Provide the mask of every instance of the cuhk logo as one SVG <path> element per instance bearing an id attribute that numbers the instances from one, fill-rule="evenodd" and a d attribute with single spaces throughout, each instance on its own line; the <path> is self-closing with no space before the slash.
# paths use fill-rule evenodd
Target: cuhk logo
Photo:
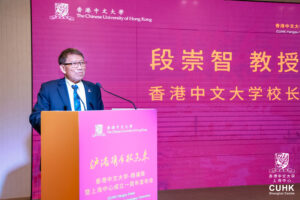
<path id="1" fill-rule="evenodd" d="M 288 166 L 289 162 L 289 153 L 275 153 L 275 167 L 278 169 L 284 169 Z"/>
<path id="2" fill-rule="evenodd" d="M 55 15 L 48 17 L 52 20 L 59 19 L 66 19 L 72 21 L 74 21 L 74 17 L 70 17 L 69 14 L 69 4 L 65 3 L 55 3 Z"/>
<path id="3" fill-rule="evenodd" d="M 106 136 L 107 135 L 103 133 L 103 125 L 102 124 L 98 124 L 96 125 L 95 126 L 95 132 L 93 136 L 92 137 L 102 136 Z"/>
<path id="4" fill-rule="evenodd" d="M 289 168 L 289 153 L 284 153 L 280 152 L 282 153 L 275 153 L 275 167 L 269 170 L 269 178 L 272 183 L 269 187 L 269 195 L 295 195 L 294 185 L 293 183 L 293 179 L 295 179 L 295 169 Z"/>

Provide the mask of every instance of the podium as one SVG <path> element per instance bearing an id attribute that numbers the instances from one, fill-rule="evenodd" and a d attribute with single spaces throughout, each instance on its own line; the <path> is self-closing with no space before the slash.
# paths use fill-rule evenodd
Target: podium
<path id="1" fill-rule="evenodd" d="M 130 199 L 146 199 L 157 200 L 157 112 L 153 109 L 142 109 L 140 110 L 115 110 L 93 111 L 43 111 L 41 114 L 41 200 L 87 200 Z"/>

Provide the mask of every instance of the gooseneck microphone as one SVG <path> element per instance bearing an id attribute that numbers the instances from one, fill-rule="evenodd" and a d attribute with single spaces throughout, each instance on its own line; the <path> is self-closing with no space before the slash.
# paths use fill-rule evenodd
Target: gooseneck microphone
<path id="1" fill-rule="evenodd" d="M 83 105 L 84 109 L 84 111 L 87 111 L 86 105 L 85 104 L 78 93 L 76 91 L 77 97 Z M 71 86 L 74 90 L 75 93 L 75 88 L 76 88 L 77 91 L 78 87 L 77 85 L 73 85 Z M 75 86 L 76 86 L 77 87 L 75 87 Z M 75 105 L 75 102 L 74 103 Z"/>
<path id="2" fill-rule="evenodd" d="M 127 99 L 115 94 L 108 91 L 104 89 L 100 83 L 96 83 L 97 86 L 99 86 L 99 88 L 108 93 L 112 95 L 122 99 L 132 104 L 135 110 L 136 109 L 137 109 L 135 105 L 132 101 Z"/>
<path id="3" fill-rule="evenodd" d="M 84 111 L 87 111 L 86 105 L 85 104 L 79 95 L 80 94 L 77 95 L 79 99 L 83 105 L 84 107 Z"/>

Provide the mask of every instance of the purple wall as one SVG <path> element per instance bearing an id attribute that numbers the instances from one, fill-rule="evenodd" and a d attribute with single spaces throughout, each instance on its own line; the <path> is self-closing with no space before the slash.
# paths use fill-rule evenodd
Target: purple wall
<path id="1" fill-rule="evenodd" d="M 107 0 L 103 1 L 93 0 L 62 1 L 69 6 L 55 11 L 55 1 L 44 1 L 32 0 L 33 68 L 33 103 L 36 103 L 36 96 L 42 82 L 62 77 L 57 62 L 58 55 L 64 48 L 73 47 L 80 49 L 85 55 L 88 62 L 86 80 L 100 82 L 106 89 L 133 100 L 139 108 L 158 108 L 158 186 L 160 190 L 190 188 L 269 184 L 269 169 L 274 168 L 274 154 L 278 152 L 286 152 L 290 154 L 289 167 L 296 169 L 296 177 L 292 180 L 299 183 L 300 157 L 300 144 L 299 71 L 300 27 L 299 20 L 300 4 L 265 3 L 213 0 L 179 0 L 175 1 L 143 0 Z M 33 197 L 39 197 L 39 136 L 34 132 L 34 152 Z M 103 93 L 105 109 L 131 107 L 127 103 Z M 163 99 L 155 101 L 151 99 L 150 89 L 155 86 L 161 86 L 164 91 Z M 152 50 L 161 49 L 157 58 L 160 65 L 153 70 L 151 66 L 152 61 Z M 184 50 L 189 52 L 193 49 L 203 53 L 192 60 L 183 57 Z M 201 71 L 196 65 L 193 71 L 183 70 L 184 62 L 200 62 Z M 213 63 L 213 50 L 221 53 L 227 52 L 226 57 Z M 185 96 L 176 96 L 172 87 L 185 87 Z M 198 87 L 206 93 L 198 99 L 190 91 Z M 215 99 L 214 88 L 222 88 L 221 99 Z M 262 91 L 255 101 L 253 87 L 261 87 Z M 215 65 L 221 66 L 230 67 L 230 71 L 216 71 Z M 170 66 L 173 70 L 161 70 L 164 62 L 172 62 Z M 241 91 L 240 96 L 232 100 L 236 86 Z M 256 59 L 252 59 L 254 51 L 266 56 Z M 161 54 L 163 50 L 170 50 L 172 58 Z M 253 73 L 256 64 L 258 71 Z M 292 98 L 292 91 L 296 97 Z M 280 68 L 282 64 L 283 73 Z"/>

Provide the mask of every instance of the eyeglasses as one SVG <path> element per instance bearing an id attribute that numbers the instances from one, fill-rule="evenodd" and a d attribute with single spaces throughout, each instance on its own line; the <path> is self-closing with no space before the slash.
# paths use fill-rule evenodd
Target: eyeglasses
<path id="1" fill-rule="evenodd" d="M 79 62 L 65 63 L 64 64 L 64 65 L 71 66 L 72 69 L 79 68 L 80 67 L 85 68 L 87 63 L 86 61 L 81 61 Z"/>

